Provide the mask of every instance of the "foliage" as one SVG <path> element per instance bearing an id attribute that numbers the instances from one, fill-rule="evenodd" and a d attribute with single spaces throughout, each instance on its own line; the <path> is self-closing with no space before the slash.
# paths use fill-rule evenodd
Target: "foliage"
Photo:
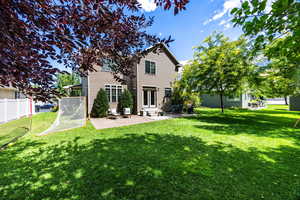
<path id="1" fill-rule="evenodd" d="M 106 199 L 114 200 L 145 199 L 181 200 L 194 199 L 237 200 L 245 199 L 294 200 L 299 199 L 300 171 L 300 129 L 291 128 L 298 116 L 297 112 L 276 109 L 251 111 L 247 110 L 229 110 L 223 115 L 219 115 L 219 111 L 215 109 L 197 109 L 200 115 L 189 118 L 180 118 L 117 128 L 97 130 L 90 123 L 85 127 L 52 134 L 42 137 L 36 137 L 35 133 L 40 133 L 55 120 L 55 113 L 43 113 L 33 116 L 33 132 L 0 153 L 0 188 L 1 194 L 0 199 L 20 199 L 24 200 L 41 199 L 55 200 L 60 199 L 91 199 L 95 200 Z"/>
<path id="2" fill-rule="evenodd" d="M 119 112 L 123 113 L 123 109 L 126 108 L 130 108 L 131 112 L 133 112 L 133 98 L 131 92 L 129 90 L 125 89 L 122 93 L 119 100 L 118 107 Z"/>
<path id="3" fill-rule="evenodd" d="M 252 37 L 254 40 L 254 46 L 256 51 L 259 50 L 264 49 L 266 45 L 270 44 L 277 40 L 277 42 L 271 46 L 266 54 L 270 60 L 279 57 L 285 57 L 289 63 L 296 64 L 298 63 L 298 68 L 299 70 L 300 56 L 300 50 L 299 46 L 300 40 L 300 2 L 297 0 L 278 0 L 272 1 L 272 5 L 270 10 L 267 9 L 267 0 L 245 0 L 242 4 L 241 8 L 234 8 L 231 13 L 235 15 L 233 21 L 236 25 L 241 25 L 245 34 Z M 297 79 L 300 80 L 300 75 Z"/>
<path id="4" fill-rule="evenodd" d="M 109 104 L 107 95 L 104 89 L 101 88 L 98 92 L 93 104 L 93 106 L 91 112 L 91 117 L 99 118 L 107 116 L 107 112 L 109 108 Z"/>
<path id="5" fill-rule="evenodd" d="M 223 101 L 223 96 L 232 96 L 241 92 L 246 83 L 246 80 L 251 70 L 249 54 L 247 47 L 247 42 L 243 37 L 235 41 L 229 41 L 222 33 L 215 33 L 205 39 L 204 42 L 207 45 L 196 47 L 195 51 L 194 59 L 190 67 L 191 72 L 187 76 L 187 84 L 195 90 L 205 94 L 219 95 L 221 100 L 220 105 L 222 112 L 224 108 Z"/>
<path id="6" fill-rule="evenodd" d="M 198 91 L 194 91 L 190 85 L 189 83 L 189 79 L 192 75 L 191 72 L 192 74 L 191 66 L 187 65 L 185 65 L 182 72 L 181 79 L 175 82 L 173 86 L 172 101 L 173 104 L 183 104 L 184 107 L 192 106 L 196 107 L 200 105 L 200 94 Z"/>
<path id="7" fill-rule="evenodd" d="M 52 96 L 58 94 L 54 86 L 55 83 L 54 74 L 61 71 L 55 67 L 57 62 L 76 71 L 80 68 L 80 72 L 87 74 L 88 71 L 93 71 L 95 64 L 102 65 L 102 61 L 108 58 L 114 60 L 117 66 L 114 73 L 117 79 L 117 74 L 130 74 L 131 70 L 129 68 L 135 60 L 143 56 L 142 50 L 147 46 L 153 45 L 159 42 L 163 42 L 168 43 L 172 41 L 170 37 L 166 39 L 161 39 L 158 37 L 147 33 L 145 30 L 153 24 L 153 17 L 147 18 L 140 10 L 142 5 L 136 0 L 59 0 L 36 1 L 28 0 L 11 0 L 7 1 L 0 1 L 0 42 L 1 46 L 0 51 L 0 84 L 7 86 L 10 85 L 17 88 L 25 94 L 32 96 L 39 100 L 47 100 Z M 184 9 L 188 0 L 156 0 L 157 4 L 165 9 L 174 8 L 175 13 Z"/>
<path id="8" fill-rule="evenodd" d="M 64 96 L 68 96 L 69 95 L 66 90 L 66 89 L 62 88 L 69 85 L 73 85 L 80 84 L 80 76 L 78 74 L 74 73 L 68 74 L 70 73 L 59 73 L 57 76 L 56 86 L 59 93 Z"/>

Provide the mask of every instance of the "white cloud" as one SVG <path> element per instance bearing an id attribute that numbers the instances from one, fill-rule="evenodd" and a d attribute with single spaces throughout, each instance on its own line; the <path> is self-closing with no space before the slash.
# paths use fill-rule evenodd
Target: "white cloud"
<path id="1" fill-rule="evenodd" d="M 180 61 L 178 62 L 182 65 L 190 64 L 192 62 L 189 60 L 182 60 L 184 61 Z"/>
<path id="2" fill-rule="evenodd" d="M 224 26 L 225 29 L 231 28 L 232 26 L 233 25 L 229 22 L 232 18 L 231 14 L 230 13 L 233 8 L 240 7 L 244 0 L 225 0 L 223 4 L 222 9 L 217 11 L 214 11 L 214 15 L 209 19 L 203 22 L 203 25 L 206 25 L 214 21 L 221 19 L 223 20 L 219 23 L 219 25 Z M 270 12 L 272 4 L 275 0 L 267 0 L 266 9 L 265 7 L 265 12 Z M 226 16 L 227 18 L 227 20 L 222 19 L 223 18 Z"/>
<path id="3" fill-rule="evenodd" d="M 143 10 L 147 12 L 149 12 L 154 11 L 157 7 L 154 1 L 155 0 L 138 0 L 138 1 L 141 5 Z"/>
<path id="4" fill-rule="evenodd" d="M 229 15 L 231 10 L 236 7 L 240 7 L 241 3 L 241 1 L 239 0 L 226 0 L 223 5 L 223 7 L 222 11 L 216 13 L 212 18 L 212 20 L 216 20 L 221 18 L 226 14 L 228 14 Z"/>
<path id="5" fill-rule="evenodd" d="M 232 27 L 231 23 L 226 23 L 224 26 L 224 30 L 226 30 Z"/>
<path id="6" fill-rule="evenodd" d="M 223 25 L 227 23 L 228 21 L 223 19 L 222 21 L 221 19 L 221 23 L 220 21 L 219 25 Z"/>

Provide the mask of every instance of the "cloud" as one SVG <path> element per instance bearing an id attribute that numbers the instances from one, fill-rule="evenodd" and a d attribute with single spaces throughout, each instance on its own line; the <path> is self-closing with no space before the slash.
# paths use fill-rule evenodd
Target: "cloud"
<path id="1" fill-rule="evenodd" d="M 232 24 L 230 22 L 232 18 L 231 14 L 230 13 L 233 8 L 240 7 L 244 0 L 225 0 L 223 4 L 222 9 L 217 11 L 214 11 L 214 15 L 209 19 L 203 22 L 203 25 L 206 25 L 214 21 L 227 17 L 227 20 L 223 20 L 218 24 L 224 26 L 225 29 L 231 28 L 232 26 Z M 266 9 L 265 7 L 265 12 L 270 12 L 272 4 L 275 0 L 267 0 Z"/>
<path id="2" fill-rule="evenodd" d="M 224 30 L 226 30 L 232 27 L 231 23 L 226 23 L 224 26 Z"/>
<path id="3" fill-rule="evenodd" d="M 229 20 L 225 20 L 223 19 L 219 24 L 219 25 L 223 25 L 227 23 L 228 21 Z"/>
<path id="4" fill-rule="evenodd" d="M 236 7 L 240 7 L 241 3 L 241 1 L 239 0 L 226 0 L 223 5 L 223 9 L 215 14 L 212 18 L 212 20 L 216 20 L 221 18 L 226 14 L 228 14 L 229 15 L 231 10 Z"/>
<path id="5" fill-rule="evenodd" d="M 138 0 L 138 1 L 141 5 L 142 9 L 147 12 L 149 12 L 154 11 L 157 7 L 154 1 L 155 0 Z"/>

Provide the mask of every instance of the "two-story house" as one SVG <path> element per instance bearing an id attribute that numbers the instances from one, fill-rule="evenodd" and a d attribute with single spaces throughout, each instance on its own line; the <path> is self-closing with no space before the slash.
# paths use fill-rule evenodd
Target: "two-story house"
<path id="1" fill-rule="evenodd" d="M 109 67 L 105 65 L 96 69 L 98 71 L 89 73 L 82 81 L 83 96 L 87 96 L 88 113 L 90 113 L 95 99 L 100 88 L 103 88 L 107 92 L 110 108 L 117 108 L 118 101 L 121 94 L 124 89 L 130 90 L 134 99 L 134 112 L 139 114 L 141 110 L 154 114 L 161 110 L 165 103 L 167 102 L 172 90 L 172 83 L 176 80 L 178 69 L 180 66 L 179 62 L 166 46 L 165 44 L 160 43 L 146 50 L 147 52 L 146 56 L 142 58 L 139 62 L 132 66 L 134 75 L 134 79 L 130 79 L 124 84 L 122 84 L 115 79 L 110 71 Z"/>

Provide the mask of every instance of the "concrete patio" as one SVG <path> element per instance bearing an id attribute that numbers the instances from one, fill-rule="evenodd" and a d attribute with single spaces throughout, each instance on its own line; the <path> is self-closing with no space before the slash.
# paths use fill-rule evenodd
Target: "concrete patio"
<path id="1" fill-rule="evenodd" d="M 144 116 L 132 115 L 131 118 L 124 118 L 120 116 L 116 119 L 102 118 L 91 118 L 91 121 L 93 125 L 96 129 L 104 129 L 109 128 L 120 127 L 125 126 L 138 124 L 152 122 L 162 120 L 173 119 L 171 118 L 186 117 L 193 116 L 193 114 L 169 114 L 171 115 L 159 116 Z"/>

